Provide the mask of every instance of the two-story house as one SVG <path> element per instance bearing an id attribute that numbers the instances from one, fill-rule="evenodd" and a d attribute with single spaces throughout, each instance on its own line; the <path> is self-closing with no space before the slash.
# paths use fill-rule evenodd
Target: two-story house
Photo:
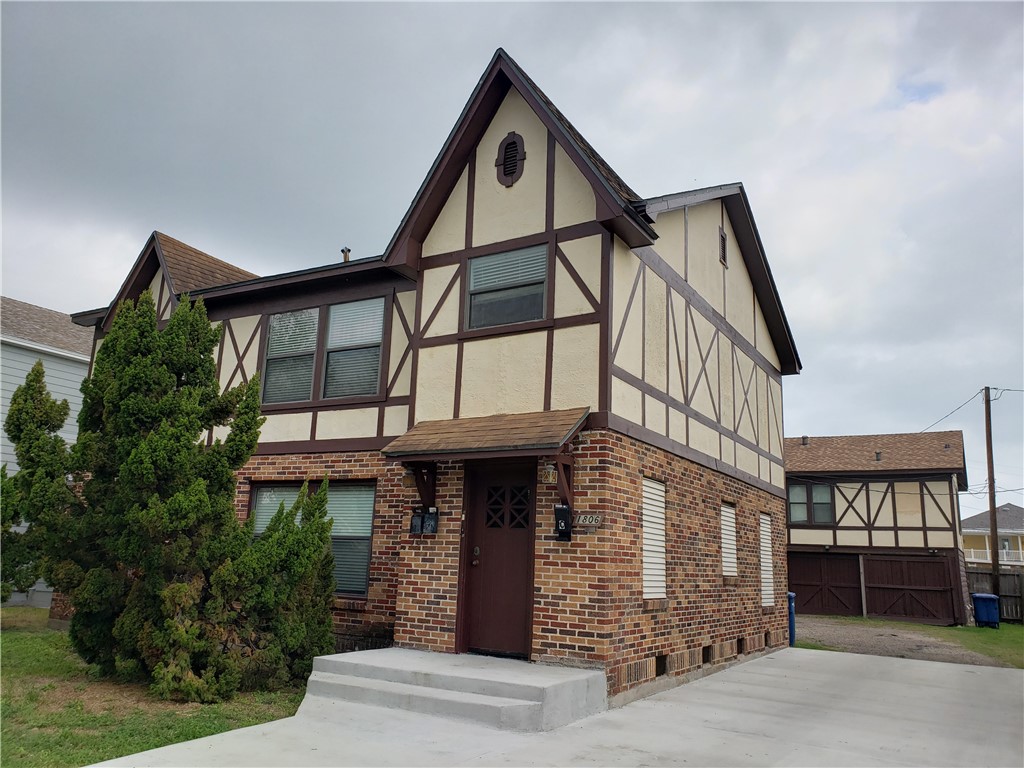
<path id="1" fill-rule="evenodd" d="M 76 316 L 103 337 L 118 301 L 152 289 L 165 318 L 185 290 L 205 301 L 211 319 L 225 326 L 217 363 L 223 387 L 260 376 L 266 421 L 257 453 L 238 475 L 238 515 L 263 525 L 281 501 L 293 499 L 302 480 L 329 478 L 337 592 L 334 613 L 340 648 L 359 648 L 381 642 L 450 653 L 476 652 L 602 668 L 612 695 L 787 643 L 782 376 L 799 372 L 800 363 L 744 189 L 738 183 L 644 200 L 624 182 L 508 55 L 497 51 L 382 256 L 264 277 L 249 275 L 155 232 L 110 307 Z"/>
<path id="2" fill-rule="evenodd" d="M 963 440 L 960 430 L 927 433 L 785 438 L 788 497 L 788 563 L 790 590 L 796 594 L 797 613 L 879 616 L 942 624 L 964 624 L 968 619 L 970 608 L 959 524 L 958 492 L 967 488 Z"/>

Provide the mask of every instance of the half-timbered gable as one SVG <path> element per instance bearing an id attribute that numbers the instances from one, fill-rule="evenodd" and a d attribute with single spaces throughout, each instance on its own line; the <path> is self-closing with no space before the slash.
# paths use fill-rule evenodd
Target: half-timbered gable
<path id="1" fill-rule="evenodd" d="M 967 488 L 962 434 L 957 430 L 931 433 L 786 438 L 788 542 L 791 590 L 797 594 L 797 607 L 805 612 L 887 616 L 943 623 L 964 623 L 966 616 L 964 561 L 959 523 L 958 492 Z"/>
<path id="2" fill-rule="evenodd" d="M 341 648 L 388 644 L 449 652 L 489 653 L 603 668 L 611 695 L 626 694 L 663 676 L 682 678 L 785 643 L 785 535 L 781 376 L 799 372 L 800 362 L 741 184 L 644 199 L 620 178 L 518 65 L 498 49 L 381 257 L 298 272 L 191 286 L 225 334 L 216 363 L 224 388 L 260 377 L 265 422 L 257 454 L 238 474 L 237 514 L 261 521 L 279 501 L 293 498 L 303 480 L 329 478 L 335 524 L 335 628 Z M 161 290 L 156 258 L 128 282 Z M 180 288 L 172 275 L 167 287 L 171 310 Z"/>

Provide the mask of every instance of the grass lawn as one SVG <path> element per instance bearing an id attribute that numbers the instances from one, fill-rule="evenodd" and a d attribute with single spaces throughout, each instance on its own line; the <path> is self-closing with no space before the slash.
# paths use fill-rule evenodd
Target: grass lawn
<path id="1" fill-rule="evenodd" d="M 122 684 L 96 677 L 72 650 L 66 633 L 47 629 L 47 610 L 24 607 L 6 607 L 0 610 L 0 766 L 79 766 L 294 715 L 304 691 L 241 694 L 227 702 L 215 704 L 191 704 L 163 701 L 149 694 L 146 686 Z"/>

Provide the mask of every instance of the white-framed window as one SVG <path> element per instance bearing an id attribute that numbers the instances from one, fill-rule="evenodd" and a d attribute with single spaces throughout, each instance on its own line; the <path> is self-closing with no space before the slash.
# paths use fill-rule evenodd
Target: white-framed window
<path id="1" fill-rule="evenodd" d="M 335 592 L 364 597 L 367 593 L 373 513 L 375 496 L 375 482 L 346 483 L 329 484 L 327 517 L 332 519 L 331 547 L 334 558 Z M 257 536 L 264 531 L 283 501 L 286 509 L 294 505 L 302 486 L 293 484 L 258 485 L 254 492 L 251 513 L 255 519 L 255 532 Z M 311 483 L 309 492 L 313 494 L 315 484 Z"/>
<path id="2" fill-rule="evenodd" d="M 664 483 L 644 477 L 643 481 L 642 508 L 642 553 L 643 595 L 644 599 L 667 598 L 666 573 L 666 488 Z"/>
<path id="3" fill-rule="evenodd" d="M 548 255 L 548 244 L 541 245 L 473 258 L 469 262 L 467 329 L 470 330 L 543 319 L 545 307 Z"/>
<path id="4" fill-rule="evenodd" d="M 736 512 L 735 506 L 728 504 L 723 504 L 721 508 L 721 537 L 722 559 L 722 570 L 723 576 L 738 576 L 737 555 Z"/>
<path id="5" fill-rule="evenodd" d="M 771 516 L 766 513 L 760 513 L 759 518 L 760 564 L 761 586 L 761 606 L 774 606 L 774 578 L 772 544 L 772 531 Z"/>
<path id="6" fill-rule="evenodd" d="M 312 308 L 271 315 L 269 319 L 262 397 L 265 404 L 289 403 L 375 395 L 379 393 L 385 302 L 383 296 L 322 308 Z"/>

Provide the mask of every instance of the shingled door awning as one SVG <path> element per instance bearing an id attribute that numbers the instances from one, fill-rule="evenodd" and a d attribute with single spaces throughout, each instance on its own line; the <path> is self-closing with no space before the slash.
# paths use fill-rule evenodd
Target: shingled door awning
<path id="1" fill-rule="evenodd" d="M 589 407 L 566 410 L 496 415 L 479 417 L 422 422 L 391 442 L 382 452 L 387 458 L 409 462 L 424 462 L 448 459 L 474 459 L 556 455 L 582 428 L 589 413 Z"/>

